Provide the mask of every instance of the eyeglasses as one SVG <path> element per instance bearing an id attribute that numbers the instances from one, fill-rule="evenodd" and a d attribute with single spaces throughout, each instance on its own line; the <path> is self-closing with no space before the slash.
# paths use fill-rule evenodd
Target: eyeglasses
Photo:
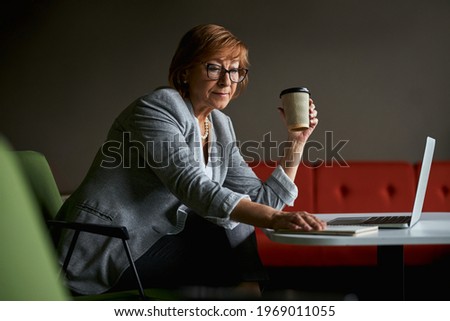
<path id="1" fill-rule="evenodd" d="M 226 69 L 219 65 L 215 64 L 211 64 L 207 63 L 206 65 L 205 63 L 208 78 L 212 80 L 217 80 L 221 77 L 223 73 L 228 73 L 231 82 L 235 83 L 239 83 L 243 81 L 247 75 L 248 71 L 248 69 L 242 68 L 233 68 L 229 70 Z"/>

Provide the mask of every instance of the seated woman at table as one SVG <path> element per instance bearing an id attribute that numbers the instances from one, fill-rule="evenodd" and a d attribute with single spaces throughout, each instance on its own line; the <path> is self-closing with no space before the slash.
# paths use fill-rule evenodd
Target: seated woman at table
<path id="1" fill-rule="evenodd" d="M 130 234 L 130 245 L 144 287 L 177 287 L 189 285 L 227 286 L 258 285 L 266 276 L 258 255 L 253 226 L 278 229 L 323 229 L 326 224 L 307 212 L 285 212 L 281 210 L 286 204 L 292 204 L 297 195 L 297 188 L 293 182 L 306 141 L 318 123 L 314 103 L 310 100 L 310 130 L 287 134 L 291 144 L 268 180 L 262 183 L 247 165 L 236 145 L 236 139 L 231 120 L 222 111 L 248 85 L 248 51 L 246 45 L 225 28 L 215 25 L 200 25 L 187 32 L 181 40 L 172 60 L 169 72 L 170 87 L 158 89 L 136 100 L 121 113 L 112 125 L 105 143 L 99 151 L 87 175 L 81 185 L 64 204 L 58 215 L 58 219 L 80 222 L 103 223 L 126 226 Z M 80 235 L 69 269 L 68 284 L 75 293 L 88 294 L 134 288 L 134 278 L 119 241 L 86 233 Z M 69 246 L 71 233 L 65 231 L 59 241 L 59 253 L 64 256 Z"/>

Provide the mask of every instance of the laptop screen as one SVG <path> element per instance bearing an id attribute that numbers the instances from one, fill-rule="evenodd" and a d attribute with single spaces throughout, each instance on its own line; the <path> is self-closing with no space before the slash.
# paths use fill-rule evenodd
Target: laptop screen
<path id="1" fill-rule="evenodd" d="M 435 138 L 427 137 L 425 149 L 420 173 L 418 183 L 415 200 L 413 208 L 410 226 L 411 227 L 416 224 L 419 220 L 421 215 L 422 210 L 427 187 L 428 180 L 434 152 L 435 146 Z"/>

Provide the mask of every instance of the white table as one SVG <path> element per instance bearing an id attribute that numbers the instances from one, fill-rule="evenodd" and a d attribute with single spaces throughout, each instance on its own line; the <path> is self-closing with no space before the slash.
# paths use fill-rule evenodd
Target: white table
<path id="1" fill-rule="evenodd" d="M 403 245 L 417 245 L 450 244 L 450 212 L 427 212 L 422 214 L 420 221 L 410 229 L 379 229 L 379 231 L 374 233 L 369 233 L 357 236 L 312 235 L 298 234 L 289 234 L 277 233 L 272 230 L 265 230 L 266 235 L 274 242 L 303 245 L 316 246 L 363 246 L 374 245 L 378 246 L 378 265 L 386 283 L 386 299 L 405 299 L 404 284 L 404 266 Z M 317 214 L 318 217 L 326 221 L 345 215 L 350 217 L 393 215 L 408 215 L 405 213 L 356 213 L 346 214 L 340 213 L 338 214 Z"/>

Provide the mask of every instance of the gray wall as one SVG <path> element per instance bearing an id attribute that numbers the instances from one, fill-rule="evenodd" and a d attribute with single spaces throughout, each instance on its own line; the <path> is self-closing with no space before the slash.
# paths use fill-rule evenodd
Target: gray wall
<path id="1" fill-rule="evenodd" d="M 281 143 L 286 135 L 276 108 L 279 104 L 278 93 L 287 86 L 306 85 L 312 91 L 320 116 L 320 125 L 310 139 L 325 145 L 326 132 L 332 132 L 332 141 L 328 140 L 328 145 L 336 145 L 340 140 L 349 142 L 339 151 L 345 160 L 405 160 L 415 162 L 420 160 L 426 135 L 437 137 L 436 159 L 450 159 L 450 58 L 450 1 L 446 0 L 308 1 L 216 1 L 62 0 L 58 1 L 34 1 L 11 22 L 2 26 L 0 60 L 0 130 L 17 149 L 34 149 L 45 153 L 52 167 L 61 191 L 69 193 L 79 184 L 115 116 L 136 97 L 166 83 L 168 65 L 180 37 L 195 24 L 211 22 L 226 26 L 249 45 L 251 64 L 250 84 L 248 90 L 227 108 L 227 113 L 233 118 L 239 141 L 261 141 L 269 131 L 273 139 Z M 309 158 L 329 158 L 330 154 L 324 150 L 310 150 Z"/>

